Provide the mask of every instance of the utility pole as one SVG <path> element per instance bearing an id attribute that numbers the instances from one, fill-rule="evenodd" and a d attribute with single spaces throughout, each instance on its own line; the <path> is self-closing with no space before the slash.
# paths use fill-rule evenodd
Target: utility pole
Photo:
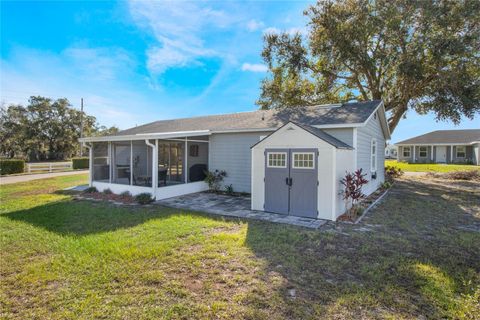
<path id="1" fill-rule="evenodd" d="M 80 138 L 83 138 L 83 98 L 81 98 L 81 111 L 80 128 Z M 80 152 L 79 156 L 81 157 L 83 154 L 83 148 L 84 146 L 82 141 L 80 144 Z"/>

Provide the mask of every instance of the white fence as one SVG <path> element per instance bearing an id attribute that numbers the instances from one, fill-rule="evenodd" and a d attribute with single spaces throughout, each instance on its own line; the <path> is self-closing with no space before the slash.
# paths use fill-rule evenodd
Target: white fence
<path id="1" fill-rule="evenodd" d="M 72 162 L 53 162 L 51 163 L 28 163 L 26 164 L 28 173 L 41 172 L 52 172 L 61 171 L 72 170 Z"/>

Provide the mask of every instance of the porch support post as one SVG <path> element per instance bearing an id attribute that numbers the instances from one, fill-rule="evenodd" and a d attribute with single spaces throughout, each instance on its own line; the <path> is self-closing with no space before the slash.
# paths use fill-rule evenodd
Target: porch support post
<path id="1" fill-rule="evenodd" d="M 185 146 L 184 150 L 185 162 L 185 170 L 184 168 L 185 176 L 185 183 L 188 183 L 188 137 L 185 137 Z"/>
<path id="2" fill-rule="evenodd" d="M 413 157 L 412 162 L 415 162 L 416 155 L 415 152 L 416 146 L 415 145 L 411 146 L 413 147 Z"/>
<path id="3" fill-rule="evenodd" d="M 431 145 L 431 159 L 432 163 L 434 159 L 434 147 L 435 146 Z"/>
<path id="4" fill-rule="evenodd" d="M 452 145 L 451 144 L 450 157 L 450 162 L 453 163 L 453 150 L 454 146 Z"/>
<path id="5" fill-rule="evenodd" d="M 93 145 L 86 143 L 85 146 L 89 151 L 89 184 L 90 188 L 92 186 L 93 176 Z"/>
<path id="6" fill-rule="evenodd" d="M 112 160 L 112 143 L 110 142 L 108 142 L 108 155 L 107 162 L 109 166 L 109 181 L 110 185 L 112 182 L 112 171 L 113 173 L 112 167 L 113 169 L 112 165 L 113 161 Z"/>
<path id="7" fill-rule="evenodd" d="M 133 142 L 131 139 L 130 144 L 130 185 L 133 185 Z"/>
<path id="8" fill-rule="evenodd" d="M 153 193 L 152 197 L 156 199 L 156 195 L 158 186 L 158 141 L 159 140 L 155 139 L 155 144 L 149 143 L 151 142 L 147 139 L 146 138 L 145 142 L 148 146 L 152 148 L 152 185 Z"/>

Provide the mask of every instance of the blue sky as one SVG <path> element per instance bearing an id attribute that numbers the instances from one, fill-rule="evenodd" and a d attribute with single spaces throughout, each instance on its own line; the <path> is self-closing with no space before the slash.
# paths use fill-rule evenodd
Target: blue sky
<path id="1" fill-rule="evenodd" d="M 118 126 L 122 129 L 154 120 L 199 115 L 247 111 L 256 109 L 255 101 L 258 97 L 260 82 L 266 75 L 260 55 L 262 47 L 262 35 L 270 30 L 305 31 L 306 19 L 301 13 L 312 2 L 278 1 L 238 2 L 234 1 L 158 2 L 121 1 L 51 2 L 1 1 L 1 72 L 0 85 L 1 101 L 5 103 L 25 103 L 30 95 L 41 95 L 54 98 L 67 97 L 75 107 L 79 107 L 81 97 L 85 98 L 85 112 L 95 115 L 101 124 Z M 393 142 L 436 129 L 479 128 L 479 121 L 463 121 L 459 127 L 447 122 L 435 122 L 433 115 L 419 116 L 410 112 L 393 134 Z"/>

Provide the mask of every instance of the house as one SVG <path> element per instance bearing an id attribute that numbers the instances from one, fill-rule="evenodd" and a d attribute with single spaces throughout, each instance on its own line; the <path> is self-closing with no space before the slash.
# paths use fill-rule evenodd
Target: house
<path id="1" fill-rule="evenodd" d="M 466 163 L 480 165 L 480 129 L 469 129 L 467 130 L 438 130 L 402 141 L 395 144 L 399 148 L 397 161 L 406 161 L 412 163 Z"/>
<path id="2" fill-rule="evenodd" d="M 397 159 L 398 149 L 398 147 L 394 145 L 388 144 L 387 144 L 385 148 L 385 158 L 388 159 Z"/>
<path id="3" fill-rule="evenodd" d="M 207 190 L 208 186 L 203 181 L 206 170 L 225 170 L 227 174 L 223 182 L 225 186 L 231 185 L 235 191 L 251 193 L 251 209 L 309 217 L 334 220 L 346 210 L 340 193 L 342 189 L 340 182 L 347 171 L 351 172 L 361 167 L 367 175 L 368 184 L 364 186 L 364 193 L 369 194 L 376 190 L 384 180 L 384 153 L 385 141 L 390 138 L 383 102 L 377 101 L 323 105 L 248 112 L 158 121 L 128 129 L 111 136 L 82 138 L 90 151 L 90 185 L 101 191 L 108 188 L 115 193 L 128 191 L 134 195 L 145 192 L 151 193 L 157 200 Z"/>

